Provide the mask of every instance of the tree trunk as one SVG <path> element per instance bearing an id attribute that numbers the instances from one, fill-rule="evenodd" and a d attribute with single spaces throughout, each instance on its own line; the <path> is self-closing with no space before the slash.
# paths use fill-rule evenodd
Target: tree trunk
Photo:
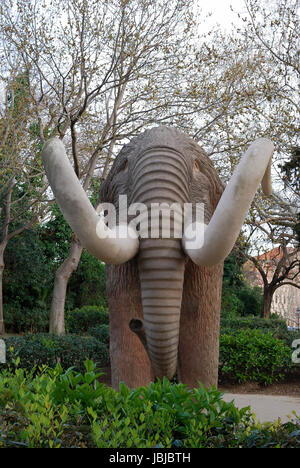
<path id="1" fill-rule="evenodd" d="M 71 243 L 69 255 L 57 270 L 55 278 L 53 294 L 51 306 L 50 317 L 49 332 L 59 335 L 65 334 L 65 326 L 64 315 L 66 292 L 69 279 L 74 271 L 77 269 L 81 256 L 83 248 L 78 239 L 74 236 Z"/>
<path id="2" fill-rule="evenodd" d="M 10 220 L 11 206 L 12 192 L 16 182 L 15 176 L 13 176 L 10 182 L 5 202 L 5 215 L 2 233 L 1 233 L 0 256 L 0 334 L 4 334 L 5 332 L 4 318 L 3 307 L 3 274 L 5 266 L 4 261 L 4 254 L 8 241 L 8 231 Z"/>
<path id="3" fill-rule="evenodd" d="M 132 388 L 137 388 L 144 385 L 148 385 L 155 380 L 148 355 L 138 336 L 129 327 L 129 323 L 133 318 L 142 320 L 143 316 L 140 285 L 138 267 L 136 257 L 130 261 L 120 265 L 106 265 L 107 279 L 107 291 L 110 319 L 110 350 L 111 372 L 111 382 L 114 389 L 118 390 L 120 382 L 124 381 L 126 385 Z"/>
<path id="4" fill-rule="evenodd" d="M 264 318 L 270 318 L 271 312 L 271 307 L 274 291 L 273 289 L 269 287 L 267 289 L 265 286 L 263 296 L 263 301 L 261 317 Z"/>
<path id="5" fill-rule="evenodd" d="M 180 317 L 185 263 L 185 259 L 180 242 L 176 239 L 141 239 L 138 261 L 143 309 L 143 317 L 146 336 L 147 348 L 154 375 L 162 380 L 164 376 L 171 380 L 176 372 L 177 368 L 179 335 Z"/>
<path id="6" fill-rule="evenodd" d="M 4 316 L 3 309 L 3 274 L 5 266 L 4 261 L 4 252 L 6 245 L 4 247 L 3 244 L 0 248 L 0 335 L 3 335 L 5 332 Z"/>
<path id="7" fill-rule="evenodd" d="M 201 382 L 207 388 L 213 385 L 217 388 L 218 382 L 219 344 L 220 324 L 220 315 L 222 282 L 223 264 L 210 267 L 198 267 L 189 259 L 186 264 L 181 313 L 180 333 L 179 342 L 179 364 L 178 369 L 179 379 L 190 388 L 198 387 L 198 382 Z"/>
<path id="8" fill-rule="evenodd" d="M 182 229 L 182 220 L 175 217 L 174 212 L 169 219 L 169 230 L 167 238 L 163 226 L 163 220 L 166 215 L 158 212 L 155 220 L 150 219 L 151 231 L 156 222 L 157 232 L 153 239 L 148 237 L 150 233 L 147 225 L 141 229 L 141 237 L 139 247 L 138 264 L 140 279 L 143 310 L 143 318 L 147 344 L 147 349 L 155 377 L 162 379 L 166 376 L 170 381 L 177 371 L 180 317 L 185 264 L 185 257 L 182 247 L 181 240 L 174 234 Z M 152 206 L 165 203 L 165 206 L 170 206 L 170 201 L 182 208 L 187 201 L 189 192 L 187 163 L 182 154 L 176 151 L 170 150 L 163 146 L 150 147 L 139 157 L 133 169 L 132 178 L 134 187 L 131 195 L 132 201 L 145 204 L 150 214 Z"/>

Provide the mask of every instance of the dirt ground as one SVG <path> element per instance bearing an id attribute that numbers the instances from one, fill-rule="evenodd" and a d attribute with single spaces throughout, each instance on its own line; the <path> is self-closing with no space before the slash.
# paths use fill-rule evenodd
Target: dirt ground
<path id="1" fill-rule="evenodd" d="M 287 381 L 275 383 L 269 386 L 264 386 L 257 384 L 259 383 L 251 382 L 244 384 L 235 385 L 229 384 L 225 384 L 219 385 L 219 390 L 223 392 L 237 394 L 243 394 L 272 395 L 283 396 L 300 397 L 300 373 Z M 109 367 L 102 370 L 106 373 L 100 379 L 101 382 L 111 385 L 111 371 Z"/>
<path id="2" fill-rule="evenodd" d="M 292 381 L 286 382 L 281 382 L 275 383 L 269 386 L 262 386 L 254 382 L 250 382 L 245 384 L 233 385 L 219 385 L 219 391 L 237 394 L 247 394 L 268 395 L 287 396 L 296 397 L 300 397 L 300 379 L 296 380 Z"/>

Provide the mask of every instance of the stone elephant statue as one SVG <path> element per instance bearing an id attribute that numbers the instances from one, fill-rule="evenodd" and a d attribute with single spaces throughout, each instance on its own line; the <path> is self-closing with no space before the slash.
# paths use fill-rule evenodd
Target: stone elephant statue
<path id="1" fill-rule="evenodd" d="M 181 381 L 193 388 L 200 381 L 204 386 L 217 385 L 218 371 L 219 330 L 223 264 L 225 257 L 230 253 L 260 182 L 265 194 L 271 194 L 270 169 L 273 147 L 269 140 L 262 138 L 255 141 L 241 159 L 225 189 L 210 159 L 196 142 L 175 129 L 162 126 L 148 130 L 123 147 L 100 190 L 100 202 L 113 204 L 119 216 L 123 209 L 120 203 L 120 195 L 127 195 L 129 206 L 142 206 L 138 219 L 128 215 L 127 222 L 109 226 L 108 218 L 100 218 L 90 203 L 76 176 L 66 155 L 62 142 L 56 138 L 48 141 L 43 148 L 43 160 L 47 175 L 57 201 L 66 219 L 85 248 L 107 264 L 107 288 L 110 316 L 110 349 L 112 373 L 112 384 L 116 389 L 122 380 L 130 387 L 146 385 L 156 377 L 172 379 L 176 372 Z M 162 203 L 176 206 L 171 213 L 170 236 L 164 236 L 161 227 L 163 217 L 161 211 L 155 237 L 150 235 L 153 222 L 147 209 Z M 192 207 L 192 217 L 186 218 L 174 215 L 186 204 Z M 194 221 L 193 210 L 195 205 L 204 207 L 201 220 Z M 195 233 L 202 230 L 204 234 L 191 243 L 187 230 Z M 183 227 L 181 236 L 177 236 L 176 226 Z M 134 219 L 136 230 L 131 226 Z"/>

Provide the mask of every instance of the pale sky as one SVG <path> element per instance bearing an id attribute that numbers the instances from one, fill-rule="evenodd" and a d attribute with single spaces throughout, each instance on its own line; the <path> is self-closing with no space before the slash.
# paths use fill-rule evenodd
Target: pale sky
<path id="1" fill-rule="evenodd" d="M 210 11 L 213 15 L 205 22 L 214 25 L 218 22 L 223 29 L 230 29 L 232 22 L 236 23 L 238 20 L 237 15 L 231 11 L 230 6 L 232 6 L 235 12 L 239 12 L 241 13 L 246 11 L 245 8 L 244 0 L 198 0 L 198 6 L 202 9 L 204 13 L 209 13 Z"/>
<path id="2" fill-rule="evenodd" d="M 231 11 L 230 6 L 232 6 L 235 11 L 244 12 L 245 10 L 244 0 L 197 0 L 197 5 L 203 12 L 203 17 L 208 13 L 212 13 L 212 16 L 206 19 L 204 23 L 208 30 L 218 23 L 221 27 L 223 29 L 229 30 L 231 27 L 231 23 L 237 23 L 238 19 L 236 14 Z M 0 105 L 5 99 L 5 95 L 4 90 L 0 82 Z M 203 22 L 201 26 L 203 27 Z"/>

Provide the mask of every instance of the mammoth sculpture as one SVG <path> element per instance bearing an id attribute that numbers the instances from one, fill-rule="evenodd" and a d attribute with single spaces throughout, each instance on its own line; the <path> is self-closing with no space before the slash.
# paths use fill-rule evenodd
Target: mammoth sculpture
<path id="1" fill-rule="evenodd" d="M 62 142 L 56 138 L 46 143 L 43 150 L 43 159 L 47 175 L 58 203 L 66 219 L 84 247 L 107 264 L 107 288 L 110 316 L 110 347 L 112 374 L 112 385 L 117 388 L 121 380 L 131 387 L 146 385 L 156 377 L 172 378 L 177 371 L 179 379 L 191 387 L 196 386 L 199 381 L 206 386 L 217 385 L 218 368 L 219 324 L 223 266 L 223 261 L 234 245 L 251 202 L 260 183 L 265 194 L 271 194 L 270 169 L 273 147 L 269 140 L 262 138 L 255 141 L 243 156 L 225 190 L 209 158 L 196 142 L 173 128 L 158 127 L 145 132 L 125 145 L 115 160 L 108 176 L 100 190 L 100 201 L 113 204 L 118 212 L 120 195 L 127 195 L 129 205 L 140 203 L 147 207 L 155 203 L 175 203 L 177 207 L 186 204 L 204 204 L 204 222 L 191 224 L 194 230 L 204 228 L 204 240 L 190 248 L 185 229 L 182 238 L 175 237 L 173 229 L 168 239 L 161 235 L 161 226 L 157 237 L 145 236 L 125 225 L 117 225 L 108 231 L 104 219 L 100 220 L 80 184 L 66 156 Z"/>

